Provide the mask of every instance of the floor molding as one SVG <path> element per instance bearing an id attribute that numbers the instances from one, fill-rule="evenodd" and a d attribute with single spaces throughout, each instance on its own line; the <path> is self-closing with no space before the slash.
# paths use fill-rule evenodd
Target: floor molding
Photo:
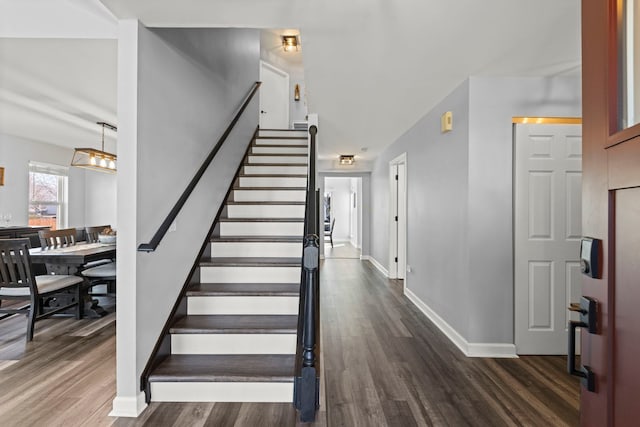
<path id="1" fill-rule="evenodd" d="M 512 358 L 517 358 L 516 349 L 514 344 L 492 343 L 470 343 L 451 326 L 414 293 L 409 289 L 405 287 L 405 296 L 428 318 L 443 332 L 448 339 L 452 342 L 468 357 Z"/>
<path id="2" fill-rule="evenodd" d="M 113 401 L 112 411 L 108 415 L 112 417 L 138 417 L 148 405 L 145 401 L 145 396 L 144 392 L 140 392 L 136 397 L 130 397 L 116 396 Z"/>
<path id="3" fill-rule="evenodd" d="M 381 272 L 384 276 L 388 278 L 389 277 L 389 273 L 387 269 L 372 256 L 366 256 L 368 261 Z M 365 259 L 365 258 L 361 256 L 361 259 Z"/>

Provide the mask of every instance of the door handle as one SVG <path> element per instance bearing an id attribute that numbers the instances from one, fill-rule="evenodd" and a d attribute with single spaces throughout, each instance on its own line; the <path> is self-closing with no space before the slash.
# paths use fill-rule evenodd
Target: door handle
<path id="1" fill-rule="evenodd" d="M 263 110 L 261 110 L 260 113 L 262 114 L 266 114 L 267 112 Z"/>
<path id="2" fill-rule="evenodd" d="M 594 299 L 587 297 L 582 297 L 579 304 L 572 303 L 568 308 L 571 311 L 580 312 L 580 321 L 569 321 L 568 328 L 568 346 L 567 369 L 569 374 L 580 377 L 583 385 L 591 392 L 595 392 L 595 375 L 592 371 L 589 366 L 583 366 L 576 368 L 575 364 L 576 346 L 575 333 L 577 327 L 587 328 L 589 333 L 593 334 L 597 333 L 597 321 L 596 312 L 597 304 Z"/>

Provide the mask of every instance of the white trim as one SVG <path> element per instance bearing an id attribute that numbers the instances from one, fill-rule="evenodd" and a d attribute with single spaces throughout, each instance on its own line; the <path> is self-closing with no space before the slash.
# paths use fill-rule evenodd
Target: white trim
<path id="1" fill-rule="evenodd" d="M 405 288 L 404 293 L 407 298 L 432 322 L 460 349 L 465 356 L 470 357 L 512 358 L 518 358 L 514 344 L 498 343 L 470 343 L 425 303 L 409 289 Z"/>
<path id="2" fill-rule="evenodd" d="M 387 278 L 389 278 L 389 271 L 380 263 L 372 256 L 366 256 L 368 261 L 375 267 Z M 361 259 L 366 259 L 362 257 L 361 257 Z"/>
<path id="3" fill-rule="evenodd" d="M 389 174 L 389 242 L 388 248 L 389 254 L 388 260 L 389 264 L 389 273 L 388 277 L 393 279 L 400 278 L 402 279 L 406 277 L 406 267 L 408 256 L 407 250 L 408 246 L 407 243 L 408 239 L 406 227 L 407 221 L 407 195 L 408 191 L 407 184 L 407 153 L 405 152 L 388 162 Z M 398 274 L 399 263 L 396 263 L 395 259 L 397 255 L 394 247 L 398 245 L 393 243 L 398 241 L 398 234 L 397 225 L 401 223 L 405 224 L 405 233 L 404 264 L 404 270 L 402 274 Z M 405 192 L 403 201 L 398 199 L 397 188 L 397 183 L 395 179 L 395 175 L 398 171 L 393 168 L 400 164 L 404 164 L 405 168 L 404 175 Z M 394 218 L 398 213 L 398 206 L 400 203 L 404 205 L 405 219 L 396 223 Z"/>
<path id="4" fill-rule="evenodd" d="M 107 415 L 113 417 L 138 417 L 147 406 L 144 392 L 140 392 L 137 396 L 133 397 L 116 396 L 113 401 L 112 406 L 112 411 Z"/>

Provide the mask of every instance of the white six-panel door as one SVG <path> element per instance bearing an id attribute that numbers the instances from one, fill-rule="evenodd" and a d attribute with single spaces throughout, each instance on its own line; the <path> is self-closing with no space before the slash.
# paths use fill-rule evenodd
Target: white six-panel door
<path id="1" fill-rule="evenodd" d="M 514 212 L 515 255 L 514 259 L 515 291 L 515 343 L 518 354 L 567 354 L 567 323 L 570 317 L 567 307 L 569 303 L 579 301 L 581 276 L 579 260 L 579 249 L 581 233 L 581 166 L 582 150 L 581 125 L 536 125 L 518 124 L 515 131 Z"/>

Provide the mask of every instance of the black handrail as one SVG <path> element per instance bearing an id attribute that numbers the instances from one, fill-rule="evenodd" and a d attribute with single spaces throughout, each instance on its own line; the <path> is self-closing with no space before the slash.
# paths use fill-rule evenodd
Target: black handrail
<path id="1" fill-rule="evenodd" d="M 306 203 L 304 229 L 304 237 L 297 337 L 297 345 L 294 390 L 294 404 L 300 413 L 300 421 L 305 422 L 310 422 L 314 420 L 319 404 L 319 365 L 317 355 L 319 351 L 319 328 L 320 322 L 319 277 L 319 193 L 317 189 L 315 180 L 316 170 L 315 160 L 316 154 L 316 140 L 317 126 L 311 126 L 309 130 L 310 138 L 308 162 L 308 173 L 306 195 Z"/>
<path id="2" fill-rule="evenodd" d="M 143 243 L 138 246 L 138 251 L 149 252 L 155 251 L 161 241 L 200 180 L 236 124 L 250 102 L 260 86 L 261 82 L 255 82 L 245 99 L 242 105 L 230 123 L 192 179 L 161 225 L 148 243 Z"/>

